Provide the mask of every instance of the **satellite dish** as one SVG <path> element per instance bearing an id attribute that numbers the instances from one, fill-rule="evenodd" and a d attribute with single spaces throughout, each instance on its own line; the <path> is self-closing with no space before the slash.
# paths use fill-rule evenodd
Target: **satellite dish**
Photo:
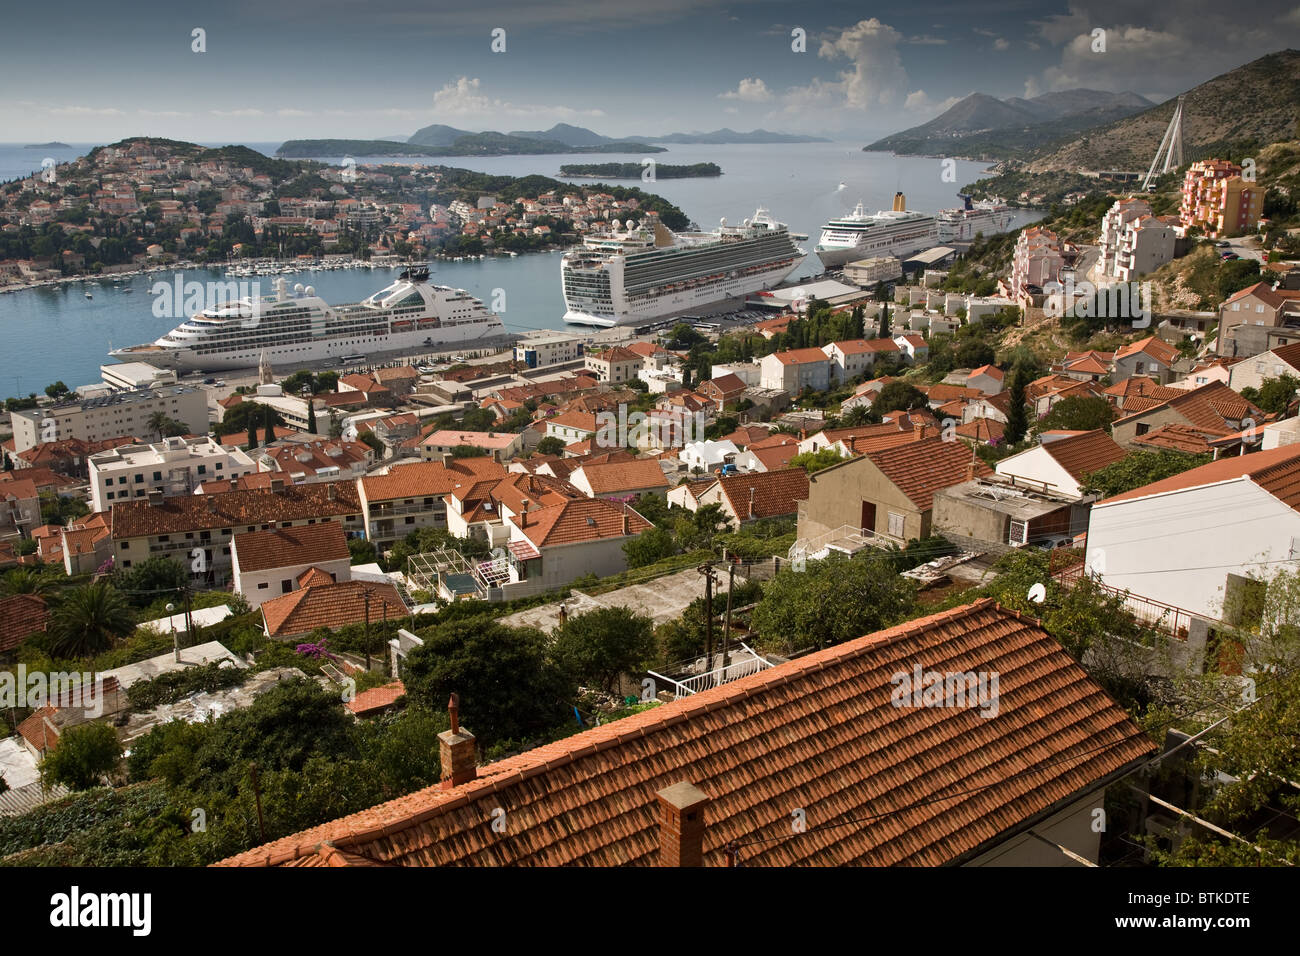
<path id="1" fill-rule="evenodd" d="M 727 223 L 727 221 L 725 217 L 720 218 L 720 226 L 722 227 L 726 227 Z"/>
<path id="2" fill-rule="evenodd" d="M 635 224 L 633 220 L 630 219 L 625 222 L 626 230 L 629 232 L 633 231 Z"/>
<path id="3" fill-rule="evenodd" d="M 743 220 L 743 226 L 745 227 L 749 227 L 751 223 L 751 221 L 748 217 Z"/>
<path id="4" fill-rule="evenodd" d="M 1046 589 L 1044 584 L 1040 582 L 1033 585 L 1029 590 L 1028 597 L 1030 601 L 1037 604 L 1041 604 L 1045 601 L 1046 593 Z"/>

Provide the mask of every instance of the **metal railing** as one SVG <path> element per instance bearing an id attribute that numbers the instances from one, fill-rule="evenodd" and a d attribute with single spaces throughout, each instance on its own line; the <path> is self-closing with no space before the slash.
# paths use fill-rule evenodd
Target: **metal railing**
<path id="1" fill-rule="evenodd" d="M 845 524 L 836 529 L 814 537 L 797 539 L 788 552 L 788 558 L 791 560 L 816 554 L 834 544 L 865 545 L 884 548 L 893 545 L 902 546 L 906 543 L 901 539 L 869 529 Z"/>
<path id="2" fill-rule="evenodd" d="M 738 642 L 738 653 L 742 652 L 747 656 L 724 666 L 679 681 L 653 671 L 646 671 L 654 678 L 671 686 L 677 697 L 687 696 L 769 669 L 775 666 L 755 652 L 742 642 Z"/>
<path id="3" fill-rule="evenodd" d="M 1084 562 L 1080 561 L 1052 574 L 1053 578 L 1064 587 L 1071 588 L 1086 576 L 1102 592 L 1118 599 L 1127 611 L 1142 625 L 1182 640 L 1187 639 L 1192 621 L 1196 619 L 1208 620 L 1204 615 L 1197 615 L 1185 609 L 1140 595 L 1103 583 L 1097 575 L 1089 573 Z"/>

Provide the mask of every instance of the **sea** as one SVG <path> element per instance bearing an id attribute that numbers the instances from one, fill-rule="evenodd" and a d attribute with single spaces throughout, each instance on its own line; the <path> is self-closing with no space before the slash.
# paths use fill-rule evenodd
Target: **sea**
<path id="1" fill-rule="evenodd" d="M 795 144 L 674 144 L 649 158 L 668 164 L 718 163 L 722 177 L 616 182 L 655 192 L 677 205 L 703 229 L 712 229 L 723 217 L 733 224 L 753 214 L 759 205 L 809 239 L 799 243 L 810 255 L 791 278 L 815 275 L 823 270 L 812 250 L 826 220 L 850 212 L 859 201 L 870 211 L 890 208 L 896 190 L 906 194 L 908 208 L 931 212 L 958 206 L 957 189 L 983 176 L 987 164 L 926 158 L 862 152 L 860 142 L 824 142 Z M 0 365 L 0 397 L 38 392 L 56 380 L 72 387 L 99 381 L 109 348 L 150 342 L 170 330 L 177 321 L 153 315 L 151 290 L 157 282 L 174 282 L 174 271 L 132 277 L 95 279 L 0 294 L 0 343 L 5 361 Z M 502 321 L 511 332 L 564 328 L 559 251 L 461 262 L 434 262 L 432 281 L 466 290 L 489 304 L 499 304 Z M 573 154 L 539 156 L 402 158 L 353 156 L 358 165 L 381 162 L 455 166 L 493 174 L 557 176 L 562 163 L 641 162 L 640 154 Z M 288 282 L 313 286 L 326 301 L 339 304 L 358 301 L 393 281 L 396 269 L 353 269 L 285 275 Z M 92 146 L 72 143 L 67 149 L 36 149 L 0 144 L 0 183 L 38 172 L 47 156 L 61 163 L 85 154 Z M 184 280 L 223 280 L 225 268 L 184 270 Z M 1018 211 L 1011 229 L 1039 217 L 1032 210 Z M 251 148 L 272 156 L 279 143 L 246 143 Z M 273 277 L 250 277 L 269 295 Z M 312 157 L 339 166 L 345 156 Z"/>

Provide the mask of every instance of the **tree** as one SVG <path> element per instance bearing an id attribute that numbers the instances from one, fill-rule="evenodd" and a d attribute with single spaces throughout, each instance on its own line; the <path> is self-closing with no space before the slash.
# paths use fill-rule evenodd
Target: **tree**
<path id="1" fill-rule="evenodd" d="M 1039 421 L 1037 428 L 1039 432 L 1054 430 L 1070 430 L 1087 431 L 1107 428 L 1115 416 L 1115 411 L 1108 401 L 1102 398 L 1073 396 L 1066 398 L 1056 403 L 1048 414 Z"/>
<path id="2" fill-rule="evenodd" d="M 827 447 L 818 450 L 797 454 L 790 459 L 789 467 L 798 467 L 803 468 L 810 474 L 832 466 L 844 460 L 834 447 Z"/>
<path id="3" fill-rule="evenodd" d="M 954 354 L 954 359 L 959 367 L 970 368 L 975 368 L 994 363 L 996 359 L 996 351 L 990 344 L 978 339 L 969 339 L 958 346 Z"/>
<path id="4" fill-rule="evenodd" d="M 63 381 L 59 380 L 47 386 L 44 391 L 47 396 L 54 399 L 57 399 L 69 393 L 70 390 Z"/>
<path id="5" fill-rule="evenodd" d="M 350 538 L 347 543 L 350 556 L 350 565 L 373 563 L 378 559 L 374 543 L 362 538 Z"/>
<path id="6" fill-rule="evenodd" d="M 893 381 L 883 386 L 872 405 L 872 410 L 882 415 L 888 412 L 927 407 L 928 397 L 912 384 L 902 381 Z"/>
<path id="7" fill-rule="evenodd" d="M 871 409 L 867 406 L 863 404 L 858 404 L 853 406 L 845 413 L 841 415 L 840 420 L 842 426 L 853 427 L 865 425 L 871 423 L 872 416 Z"/>
<path id="8" fill-rule="evenodd" d="M 1017 444 L 1023 440 L 1029 429 L 1028 411 L 1026 404 L 1026 390 L 1030 380 L 1030 373 L 1024 365 L 1017 364 L 1013 370 L 1009 391 L 1009 405 L 1006 425 L 1004 430 L 1003 443 L 1009 446 Z"/>
<path id="9" fill-rule="evenodd" d="M 653 564 L 676 553 L 676 544 L 672 532 L 662 527 L 652 527 L 629 539 L 623 545 L 629 568 L 637 568 Z"/>
<path id="10" fill-rule="evenodd" d="M 712 547 L 713 540 L 716 536 L 729 530 L 730 521 L 720 504 L 709 504 L 699 508 L 689 516 L 678 517 L 674 526 L 674 532 L 683 549 L 690 551 Z"/>
<path id="11" fill-rule="evenodd" d="M 651 619 L 623 607 L 608 607 L 569 617 L 556 636 L 552 651 L 556 662 L 572 680 L 581 685 L 598 687 L 610 693 L 617 693 L 620 675 L 635 673 L 650 665 L 655 655 L 656 646 Z"/>
<path id="12" fill-rule="evenodd" d="M 809 561 L 805 571 L 783 569 L 768 583 L 752 617 L 752 625 L 765 643 L 790 652 L 810 646 L 820 648 L 850 640 L 892 625 L 907 618 L 915 606 L 915 588 L 909 580 L 898 576 L 889 554 L 873 552 L 848 558 L 836 554 L 823 561 Z"/>
<path id="13" fill-rule="evenodd" d="M 128 569 L 119 569 L 114 574 L 113 584 L 123 593 L 143 592 L 132 596 L 134 601 L 142 607 L 151 603 L 163 592 L 178 592 L 189 584 L 189 573 L 186 567 L 177 560 L 161 555 L 155 555 L 141 561 Z"/>
<path id="14" fill-rule="evenodd" d="M 1105 497 L 1116 495 L 1183 472 L 1212 461 L 1212 453 L 1195 455 L 1169 450 L 1156 451 L 1137 451 L 1129 453 L 1123 458 L 1095 471 L 1086 474 L 1085 483 L 1089 491 L 1094 491 Z"/>
<path id="15" fill-rule="evenodd" d="M 84 790 L 98 785 L 103 777 L 117 768 L 122 756 L 122 746 L 113 727 L 107 723 L 89 722 L 69 728 L 60 736 L 57 747 L 46 754 L 40 765 L 41 780 L 47 786 L 62 784 L 74 790 Z"/>
<path id="16" fill-rule="evenodd" d="M 307 399 L 308 406 L 307 429 L 309 433 L 316 434 L 318 426 L 316 413 L 313 400 Z"/>
<path id="17" fill-rule="evenodd" d="M 39 596 L 48 595 L 53 589 L 54 581 L 51 576 L 38 569 L 23 567 L 19 567 L 11 570 L 0 579 L 0 593 L 7 595 L 29 594 Z"/>
<path id="18" fill-rule="evenodd" d="M 49 630 L 52 637 L 50 650 L 59 657 L 78 659 L 88 659 L 111 648 L 116 639 L 129 635 L 135 629 L 135 618 L 128 603 L 121 593 L 103 580 L 71 589 L 63 594 L 52 615 Z"/>
<path id="19" fill-rule="evenodd" d="M 891 324 L 888 303 L 882 300 L 880 312 L 879 325 L 877 333 L 877 337 L 882 339 L 891 337 Z"/>
<path id="20" fill-rule="evenodd" d="M 1291 402 L 1295 400 L 1297 389 L 1300 389 L 1300 378 L 1287 374 L 1278 377 L 1265 379 L 1253 395 L 1247 395 L 1245 389 L 1242 394 L 1266 413 L 1284 413 Z"/>
<path id="21" fill-rule="evenodd" d="M 546 436 L 540 440 L 535 450 L 540 455 L 558 455 L 562 454 L 564 448 L 564 444 L 563 440 L 555 436 Z"/>
<path id="22" fill-rule="evenodd" d="M 148 430 L 156 435 L 160 441 L 164 436 L 164 431 L 170 419 L 164 411 L 159 410 L 154 412 L 149 416 L 148 423 Z"/>
<path id="23" fill-rule="evenodd" d="M 511 628 L 489 618 L 479 617 L 442 623 L 419 633 L 425 643 L 407 657 L 403 678 L 411 704 L 433 711 L 445 711 L 451 693 L 459 694 L 461 721 L 486 747 L 499 742 L 531 739 L 551 729 L 566 718 L 567 710 L 576 695 L 576 685 L 546 653 L 548 639 L 534 628 Z"/>

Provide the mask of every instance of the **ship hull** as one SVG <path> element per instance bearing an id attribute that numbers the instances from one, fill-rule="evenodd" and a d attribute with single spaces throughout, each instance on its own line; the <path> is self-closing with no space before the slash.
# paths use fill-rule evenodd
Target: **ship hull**
<path id="1" fill-rule="evenodd" d="M 122 362 L 142 362 L 161 368 L 183 371 L 224 371 L 256 367 L 264 353 L 272 363 L 301 364 L 341 359 L 346 356 L 412 352 L 432 352 L 455 348 L 505 335 L 505 329 L 498 321 L 472 335 L 448 336 L 446 329 L 417 330 L 358 338 L 335 338 L 309 343 L 298 342 L 217 353 L 200 353 L 189 347 L 166 348 L 157 346 L 139 346 L 114 350 L 108 355 Z"/>
<path id="2" fill-rule="evenodd" d="M 604 328 L 639 324 L 681 315 L 723 311 L 729 303 L 735 302 L 738 309 L 746 297 L 777 286 L 800 266 L 807 256 L 797 255 L 791 264 L 741 277 L 725 279 L 711 285 L 670 293 L 639 302 L 633 302 L 613 316 L 597 316 L 583 310 L 580 303 L 569 303 L 564 318 L 565 323 Z"/>

